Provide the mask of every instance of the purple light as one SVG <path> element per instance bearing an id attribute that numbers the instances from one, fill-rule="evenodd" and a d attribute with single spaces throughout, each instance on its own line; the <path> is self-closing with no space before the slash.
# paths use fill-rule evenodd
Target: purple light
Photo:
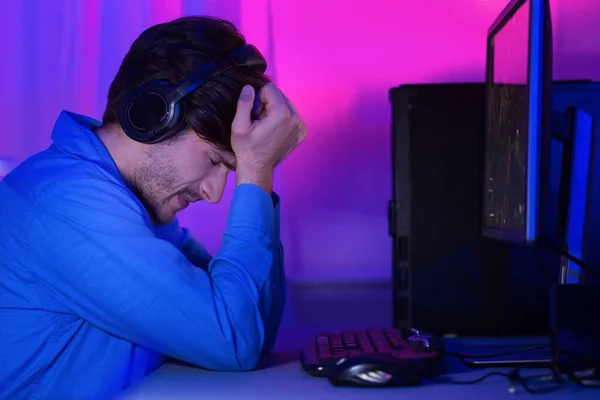
<path id="1" fill-rule="evenodd" d="M 259 47 L 268 58 L 277 83 L 293 101 L 309 125 L 309 138 L 277 173 L 276 189 L 282 196 L 282 234 L 286 249 L 286 265 L 289 278 L 306 280 L 385 279 L 391 275 L 391 250 L 387 230 L 386 202 L 391 198 L 390 134 L 390 108 L 387 98 L 388 88 L 408 83 L 484 81 L 486 30 L 508 0 L 454 2 L 445 0 L 417 1 L 375 0 L 360 3 L 346 0 L 291 0 L 271 2 L 272 25 L 268 17 L 269 0 L 161 0 L 141 1 L 96 0 L 52 2 L 24 2 L 20 0 L 3 0 L 0 26 L 4 55 L 0 68 L 0 98 L 3 132 L 0 136 L 0 157 L 20 161 L 49 145 L 51 129 L 62 108 L 101 119 L 109 84 L 130 44 L 146 27 L 191 13 L 221 16 L 237 23 L 248 40 Z M 555 79 L 600 79 L 600 55 L 596 46 L 600 31 L 600 8 L 595 7 L 597 0 L 551 1 L 554 31 Z M 219 247 L 234 179 L 230 179 L 222 204 L 194 206 L 182 213 L 181 220 L 214 252 Z"/>

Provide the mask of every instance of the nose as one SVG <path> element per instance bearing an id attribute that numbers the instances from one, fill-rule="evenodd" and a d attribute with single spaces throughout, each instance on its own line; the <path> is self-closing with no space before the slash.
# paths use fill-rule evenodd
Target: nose
<path id="1" fill-rule="evenodd" d="M 227 180 L 227 176 L 229 171 L 226 167 L 222 166 L 221 168 L 216 168 L 202 181 L 201 186 L 202 193 L 204 200 L 208 202 L 213 204 L 217 203 L 221 200 Z"/>

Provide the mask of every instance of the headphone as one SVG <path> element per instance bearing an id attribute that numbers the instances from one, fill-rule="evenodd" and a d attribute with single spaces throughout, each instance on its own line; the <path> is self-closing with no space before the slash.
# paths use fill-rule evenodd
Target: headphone
<path id="1" fill-rule="evenodd" d="M 267 64 L 265 59 L 256 47 L 249 45 L 244 45 L 230 52 L 225 59 L 215 62 L 211 62 L 199 68 L 177 85 L 164 80 L 154 80 L 145 83 L 128 93 L 119 106 L 118 115 L 121 127 L 128 137 L 140 143 L 153 144 L 166 140 L 181 131 L 185 122 L 186 112 L 185 97 L 197 88 L 209 80 L 234 67 L 244 66 L 255 69 L 263 73 L 266 71 Z"/>

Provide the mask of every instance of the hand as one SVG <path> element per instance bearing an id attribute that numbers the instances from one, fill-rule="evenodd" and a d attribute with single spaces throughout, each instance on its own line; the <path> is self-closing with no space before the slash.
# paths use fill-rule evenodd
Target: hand
<path id="1" fill-rule="evenodd" d="M 297 136 L 297 139 L 281 158 L 275 163 L 275 167 L 277 167 L 301 142 L 305 140 L 307 130 L 305 125 L 302 120 L 299 129 L 304 131 Z M 251 115 L 254 120 L 264 117 L 265 113 L 265 104 L 262 103 L 259 97 L 255 97 L 254 104 Z M 283 96 L 286 102 L 286 104 L 291 114 L 299 115 L 295 107 L 287 97 L 282 93 Z"/>
<path id="2" fill-rule="evenodd" d="M 270 193 L 272 184 L 273 168 L 305 140 L 307 130 L 305 125 L 292 104 L 274 84 L 268 83 L 259 91 L 257 102 L 259 106 L 257 119 L 252 120 L 252 113 L 255 104 L 255 92 L 251 86 L 245 86 L 240 96 L 232 125 L 231 144 L 236 157 L 236 174 L 238 184 L 245 183 L 250 183 L 258 185 Z"/>

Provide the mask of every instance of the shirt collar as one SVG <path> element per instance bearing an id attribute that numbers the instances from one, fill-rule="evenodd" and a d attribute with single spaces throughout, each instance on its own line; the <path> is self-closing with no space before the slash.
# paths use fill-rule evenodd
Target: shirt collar
<path id="1" fill-rule="evenodd" d="M 122 181 L 121 175 L 109 152 L 101 141 L 93 131 L 101 126 L 101 122 L 89 117 L 66 111 L 62 111 L 54 126 L 52 134 L 52 141 L 59 150 L 72 158 L 88 160 L 98 164 L 117 178 Z"/>

